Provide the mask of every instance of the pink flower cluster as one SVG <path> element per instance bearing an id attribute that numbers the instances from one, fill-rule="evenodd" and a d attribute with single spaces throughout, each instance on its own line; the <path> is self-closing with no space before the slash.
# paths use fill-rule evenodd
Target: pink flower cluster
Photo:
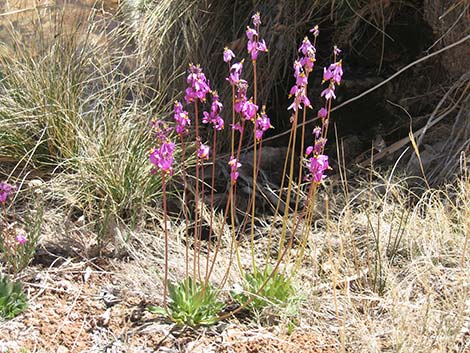
<path id="1" fill-rule="evenodd" d="M 313 70 L 316 59 L 316 49 L 306 36 L 298 50 L 301 55 L 299 59 L 294 62 L 294 76 L 296 80 L 295 85 L 291 89 L 289 93 L 290 97 L 295 96 L 294 101 L 288 108 L 289 111 L 291 109 L 297 111 L 298 109 L 302 109 L 302 104 L 306 107 L 311 107 L 311 103 L 306 93 L 306 88 L 308 84 L 308 75 Z M 318 26 L 317 29 L 316 35 L 318 35 Z"/>
<path id="2" fill-rule="evenodd" d="M 314 153 L 312 157 L 309 158 L 307 164 L 310 175 L 306 178 L 318 183 L 322 181 L 326 177 L 324 173 L 328 168 L 329 170 L 328 156 L 322 154 L 318 154 Z M 313 149 L 310 145 L 306 151 L 306 158 L 312 153 Z"/>
<path id="3" fill-rule="evenodd" d="M 235 100 L 235 106 L 234 108 L 236 112 L 241 114 L 245 120 L 255 121 L 256 114 L 259 108 L 255 103 L 254 105 L 252 98 L 248 100 L 246 95 L 248 87 L 247 81 L 240 79 L 237 84 L 237 88 Z"/>
<path id="4" fill-rule="evenodd" d="M 225 47 L 224 50 L 223 54 L 223 58 L 224 62 L 228 63 L 232 62 L 231 61 L 235 56 L 235 55 L 232 50 L 228 49 L 230 48 Z"/>
<path id="5" fill-rule="evenodd" d="M 233 86 L 238 85 L 243 68 L 243 61 L 244 63 L 243 59 L 241 62 L 238 62 L 234 64 L 230 67 L 229 76 L 225 79 Z"/>
<path id="6" fill-rule="evenodd" d="M 175 144 L 167 139 L 161 143 L 158 147 L 151 150 L 150 155 L 150 162 L 156 167 L 152 171 L 153 175 L 158 170 L 171 175 L 173 171 L 172 167 L 174 162 L 174 156 L 173 156 L 175 148 Z"/>
<path id="7" fill-rule="evenodd" d="M 210 148 L 207 145 L 200 143 L 199 146 L 197 153 L 198 158 L 203 159 L 208 159 L 209 157 Z"/>
<path id="8" fill-rule="evenodd" d="M 187 81 L 188 86 L 185 91 L 185 100 L 187 104 L 199 101 L 206 102 L 206 96 L 210 91 L 212 94 L 212 101 L 210 113 L 204 112 L 203 122 L 213 124 L 214 129 L 221 130 L 224 126 L 224 122 L 220 115 L 223 106 L 216 92 L 211 92 L 209 82 L 199 66 L 190 65 L 188 72 Z M 150 152 L 149 158 L 154 167 L 151 172 L 153 174 L 159 171 L 172 175 L 173 171 L 175 144 L 170 140 L 169 135 L 172 129 L 166 125 L 162 120 L 154 119 L 152 123 L 156 145 Z M 176 123 L 174 129 L 177 134 L 181 136 L 187 135 L 191 123 L 188 112 L 184 110 L 182 102 L 175 101 L 173 111 L 173 118 Z M 207 159 L 209 155 L 209 147 L 198 141 L 198 145 L 197 156 L 202 159 Z M 230 54 L 226 60 L 231 60 Z"/>
<path id="9" fill-rule="evenodd" d="M 174 104 L 174 119 L 176 123 L 176 125 L 175 130 L 177 134 L 182 136 L 188 134 L 188 129 L 190 125 L 190 121 L 188 112 L 184 110 L 182 105 L 181 102 L 177 101 Z"/>
<path id="10" fill-rule="evenodd" d="M 232 184 L 235 184 L 239 176 L 239 174 L 238 169 L 242 166 L 234 156 L 231 156 L 229 161 L 228 163 L 230 167 L 231 170 L 230 175 Z"/>
<path id="11" fill-rule="evenodd" d="M 259 25 L 261 24 L 260 15 L 261 14 L 257 13 L 252 16 L 252 21 L 255 29 L 248 26 L 246 31 L 247 39 L 248 37 L 247 49 L 251 56 L 252 61 L 256 61 L 260 52 L 268 52 L 267 46 L 264 39 L 259 40 Z"/>
<path id="12" fill-rule="evenodd" d="M 188 86 L 185 92 L 185 100 L 187 104 L 194 102 L 198 100 L 205 103 L 206 96 L 210 91 L 209 82 L 206 77 L 199 65 L 197 66 L 191 64 L 189 68 L 189 73 L 187 78 L 187 82 Z"/>
<path id="13" fill-rule="evenodd" d="M 255 121 L 255 135 L 257 140 L 259 141 L 262 139 L 264 132 L 273 127 L 270 122 L 269 118 L 265 112 L 264 106 L 261 115 L 258 115 Z"/>
<path id="14" fill-rule="evenodd" d="M 202 122 L 205 124 L 211 123 L 212 124 L 214 129 L 219 131 L 223 129 L 224 127 L 224 120 L 221 118 L 220 113 L 223 107 L 222 103 L 219 101 L 219 97 L 217 93 L 218 92 L 212 92 L 212 101 L 211 108 L 210 112 L 203 111 L 203 117 Z"/>
<path id="15" fill-rule="evenodd" d="M 326 101 L 328 101 L 332 99 L 336 99 L 335 90 L 335 85 L 340 85 L 342 78 L 343 73 L 342 64 L 342 60 L 332 63 L 328 68 L 324 68 L 323 77 L 323 82 L 330 82 L 327 88 L 321 92 L 321 97 L 325 97 Z M 335 58 L 342 51 L 335 46 L 334 51 Z"/>
<path id="16" fill-rule="evenodd" d="M 3 204 L 6 202 L 9 197 L 16 189 L 15 187 L 9 184 L 4 182 L 0 182 L 0 203 Z"/>

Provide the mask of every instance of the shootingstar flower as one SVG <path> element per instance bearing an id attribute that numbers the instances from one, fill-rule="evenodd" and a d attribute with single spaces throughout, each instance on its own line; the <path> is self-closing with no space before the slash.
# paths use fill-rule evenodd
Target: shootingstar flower
<path id="1" fill-rule="evenodd" d="M 246 120 L 252 120 L 254 119 L 259 108 L 256 104 L 255 105 L 250 97 L 250 100 L 246 101 L 242 108 L 242 111 L 241 111 L 243 115 Z"/>
<path id="2" fill-rule="evenodd" d="M 311 33 L 313 33 L 314 37 L 318 37 L 319 33 L 319 26 L 317 25 L 315 26 L 311 29 L 308 31 Z"/>
<path id="3" fill-rule="evenodd" d="M 230 48 L 225 47 L 224 50 L 223 54 L 223 58 L 224 62 L 229 63 L 235 56 L 235 55 L 232 50 L 228 49 Z"/>
<path id="4" fill-rule="evenodd" d="M 309 159 L 308 170 L 309 168 L 310 176 L 314 182 L 321 182 L 326 176 L 324 175 L 325 169 L 326 171 L 329 167 L 328 160 L 328 156 L 324 155 L 315 155 L 315 156 Z"/>
<path id="5" fill-rule="evenodd" d="M 330 86 L 321 92 L 321 97 L 325 97 L 325 98 L 327 101 L 331 99 L 331 98 L 336 99 L 336 96 L 334 92 L 334 85 L 330 85 Z"/>
<path id="6" fill-rule="evenodd" d="M 203 113 L 203 117 L 202 122 L 206 124 L 211 123 L 212 124 L 214 129 L 219 131 L 223 129 L 224 127 L 224 120 L 221 118 L 220 113 L 223 107 L 222 103 L 219 101 L 219 97 L 216 91 L 212 92 L 212 100 L 211 109 L 210 113 L 204 111 Z"/>
<path id="7" fill-rule="evenodd" d="M 327 111 L 323 106 L 318 112 L 317 115 L 318 117 L 323 119 L 324 118 L 326 117 L 328 112 Z"/>
<path id="8" fill-rule="evenodd" d="M 232 184 L 236 183 L 237 180 L 239 176 L 238 168 L 242 167 L 241 166 L 241 162 L 240 164 L 237 159 L 232 156 L 231 156 L 229 161 L 228 163 L 231 169 L 231 171 L 230 175 Z"/>
<path id="9" fill-rule="evenodd" d="M 204 159 L 208 159 L 209 157 L 209 146 L 205 145 L 201 143 L 199 147 L 198 152 L 197 154 L 199 158 Z"/>
<path id="10" fill-rule="evenodd" d="M 182 104 L 178 101 L 177 100 L 174 104 L 174 119 L 177 125 L 176 124 L 175 131 L 176 131 L 178 135 L 184 135 L 188 133 L 188 128 L 190 125 L 190 121 L 188 112 L 183 110 L 183 108 Z"/>
<path id="11" fill-rule="evenodd" d="M 154 148 L 150 153 L 149 157 L 150 161 L 155 167 L 152 171 L 153 174 L 158 170 L 167 173 L 171 175 L 173 170 L 172 171 L 172 166 L 174 162 L 174 159 L 173 155 L 175 147 L 175 143 L 168 141 L 164 141 L 158 148 Z"/>
<path id="12" fill-rule="evenodd" d="M 260 13 L 259 12 L 255 13 L 252 17 L 252 21 L 254 26 L 259 26 L 261 23 L 260 17 Z"/>
<path id="13" fill-rule="evenodd" d="M 318 139 L 320 137 L 322 129 L 320 129 L 322 128 L 318 126 L 313 129 L 313 133 L 316 139 Z"/>
<path id="14" fill-rule="evenodd" d="M 230 84 L 231 85 L 233 86 L 238 84 L 240 80 L 240 76 L 242 72 L 243 66 L 243 59 L 242 61 L 234 64 L 230 67 L 229 75 L 226 79 Z"/>
<path id="15" fill-rule="evenodd" d="M 210 91 L 209 82 L 199 66 L 196 66 L 191 64 L 188 71 L 187 82 L 188 86 L 185 91 L 185 100 L 187 104 L 200 100 L 201 102 L 205 102 L 207 93 L 211 92 Z"/>
<path id="16" fill-rule="evenodd" d="M 258 141 L 262 139 L 264 132 L 268 130 L 273 127 L 270 122 L 269 118 L 265 112 L 263 107 L 261 115 L 255 120 L 255 127 L 256 131 L 255 132 L 256 138 Z"/>
<path id="17" fill-rule="evenodd" d="M 230 125 L 232 129 L 240 132 L 240 134 L 243 130 L 242 126 L 238 123 L 234 123 L 236 124 L 230 124 Z"/>
<path id="18" fill-rule="evenodd" d="M 336 45 L 333 47 L 333 51 L 336 56 L 340 55 L 341 51 L 341 49 L 339 49 Z"/>

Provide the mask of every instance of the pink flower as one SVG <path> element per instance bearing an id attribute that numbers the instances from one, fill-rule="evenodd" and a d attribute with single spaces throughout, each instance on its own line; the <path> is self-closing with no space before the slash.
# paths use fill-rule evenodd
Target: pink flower
<path id="1" fill-rule="evenodd" d="M 224 120 L 220 117 L 220 113 L 223 107 L 222 103 L 219 101 L 219 97 L 217 93 L 216 91 L 212 92 L 212 100 L 211 109 L 210 113 L 204 111 L 203 113 L 203 117 L 202 122 L 206 124 L 210 122 L 213 126 L 213 128 L 220 131 L 224 128 Z"/>
<path id="2" fill-rule="evenodd" d="M 205 145 L 201 143 L 199 147 L 198 152 L 197 154 L 199 158 L 204 159 L 208 159 L 209 157 L 209 146 Z"/>
<path id="3" fill-rule="evenodd" d="M 252 19 L 253 25 L 257 27 L 258 26 L 261 24 L 260 15 L 260 13 L 258 12 L 256 13 L 252 16 Z"/>
<path id="4" fill-rule="evenodd" d="M 331 98 L 336 99 L 336 97 L 334 91 L 334 85 L 330 85 L 330 86 L 321 92 L 321 97 L 325 97 L 325 98 L 327 101 L 331 99 Z"/>
<path id="5" fill-rule="evenodd" d="M 236 124 L 231 124 L 231 128 L 234 130 L 239 131 L 241 133 L 243 130 L 242 126 L 238 123 L 234 123 Z"/>
<path id="6" fill-rule="evenodd" d="M 188 128 L 190 125 L 190 121 L 188 112 L 183 110 L 182 104 L 180 102 L 176 101 L 174 104 L 174 119 L 177 125 L 176 126 L 175 131 L 176 131 L 178 135 L 184 135 L 188 133 Z"/>
<path id="7" fill-rule="evenodd" d="M 254 29 L 247 27 L 246 34 L 248 38 L 247 49 L 251 56 L 252 61 L 256 61 L 260 52 L 267 52 L 268 50 L 266 44 L 264 40 L 259 41 L 258 36 L 258 32 Z"/>
<path id="8" fill-rule="evenodd" d="M 327 139 L 323 138 L 318 138 L 315 142 L 314 148 L 313 152 L 316 154 L 321 154 L 324 149 L 325 145 L 326 145 Z"/>
<path id="9" fill-rule="evenodd" d="M 317 37 L 319 34 L 319 26 L 317 25 L 315 26 L 311 29 L 308 31 L 311 33 L 313 33 L 314 37 Z"/>
<path id="10" fill-rule="evenodd" d="M 15 237 L 15 241 L 16 240 L 18 244 L 23 245 L 27 242 L 27 239 L 25 235 L 23 234 L 19 234 Z"/>
<path id="11" fill-rule="evenodd" d="M 258 36 L 258 32 L 254 29 L 247 26 L 246 35 L 249 41 L 255 41 L 256 37 Z"/>
<path id="12" fill-rule="evenodd" d="M 223 58 L 224 62 L 229 63 L 235 56 L 235 55 L 232 50 L 228 49 L 230 48 L 225 47 L 224 50 L 223 54 Z"/>
<path id="13" fill-rule="evenodd" d="M 13 186 L 9 184 L 4 182 L 0 182 L 0 203 L 4 204 L 10 195 L 14 192 L 16 188 Z"/>
<path id="14" fill-rule="evenodd" d="M 153 174 L 158 170 L 167 173 L 171 175 L 172 173 L 172 166 L 174 161 L 173 152 L 174 154 L 175 144 L 169 141 L 165 141 L 157 148 L 151 150 L 149 158 L 151 163 L 156 167 L 152 171 Z"/>
<path id="15" fill-rule="evenodd" d="M 324 68 L 323 78 L 323 82 L 328 81 L 332 81 L 333 84 L 340 84 L 342 79 L 343 72 L 342 67 L 342 62 L 341 60 L 338 62 L 334 63 L 330 65 L 328 69 Z"/>
<path id="16" fill-rule="evenodd" d="M 340 49 L 335 45 L 333 49 L 334 55 L 336 56 L 340 55 L 341 51 L 341 49 Z"/>
<path id="17" fill-rule="evenodd" d="M 317 155 L 309 159 L 309 163 L 308 168 L 311 175 L 311 178 L 316 182 L 321 182 L 326 176 L 324 175 L 325 169 L 326 171 L 329 167 L 328 160 L 328 156 L 324 155 Z"/>
<path id="18" fill-rule="evenodd" d="M 245 104 L 247 100 L 246 93 L 248 88 L 248 84 L 247 81 L 243 80 L 239 80 L 237 84 L 237 88 L 235 100 L 235 104 L 234 108 L 237 113 L 241 113 Z"/>
<path id="19" fill-rule="evenodd" d="M 313 134 L 314 134 L 316 139 L 318 139 L 319 138 L 321 134 L 321 130 L 323 130 L 318 126 L 313 129 Z"/>
<path id="20" fill-rule="evenodd" d="M 305 155 L 307 157 L 313 152 L 314 148 L 313 146 L 309 146 L 306 148 Z"/>
<path id="21" fill-rule="evenodd" d="M 327 116 L 327 110 L 323 107 L 318 111 L 317 115 L 318 117 L 323 119 L 324 118 Z"/>
<path id="22" fill-rule="evenodd" d="M 230 76 L 225 79 L 232 85 L 236 85 L 238 84 L 240 80 L 240 76 L 242 72 L 243 66 L 243 61 L 242 61 L 232 65 L 230 68 L 229 75 Z"/>
<path id="23" fill-rule="evenodd" d="M 260 117 L 259 115 L 255 122 L 255 127 L 256 131 L 255 132 L 256 138 L 257 140 L 261 140 L 264 133 L 264 132 L 273 127 L 270 122 L 269 118 L 264 111 L 264 107 Z"/>
<path id="24" fill-rule="evenodd" d="M 247 101 L 246 101 L 242 108 L 242 113 L 245 119 L 248 120 L 252 120 L 254 119 L 259 108 L 256 104 L 253 103 L 251 99 Z"/>
<path id="25" fill-rule="evenodd" d="M 236 183 L 237 180 L 239 176 L 238 169 L 239 168 L 241 167 L 241 163 L 239 163 L 237 159 L 232 156 L 231 156 L 229 161 L 228 163 L 231 169 L 231 171 L 230 175 L 232 184 Z"/>
<path id="26" fill-rule="evenodd" d="M 205 98 L 207 94 L 210 90 L 209 83 L 206 77 L 199 66 L 191 65 L 188 71 L 187 82 L 188 86 L 185 91 L 185 99 L 186 103 L 190 103 L 199 100 L 205 103 Z"/>
<path id="27" fill-rule="evenodd" d="M 302 53 L 304 56 L 308 56 L 309 53 L 314 52 L 315 52 L 315 48 L 307 37 L 304 37 L 304 38 L 300 47 L 298 51 Z"/>

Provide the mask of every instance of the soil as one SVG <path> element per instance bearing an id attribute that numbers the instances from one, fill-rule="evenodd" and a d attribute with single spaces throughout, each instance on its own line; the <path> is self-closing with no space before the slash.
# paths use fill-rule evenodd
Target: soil
<path id="1" fill-rule="evenodd" d="M 25 312 L 12 320 L 0 323 L 0 352 L 200 352 L 219 352 L 223 353 L 242 352 L 250 353 L 275 352 L 303 352 L 307 353 L 328 352 L 338 352 L 339 348 L 332 343 L 333 339 L 328 340 L 307 328 L 297 328 L 291 334 L 280 332 L 278 328 L 255 328 L 240 324 L 236 319 L 226 321 L 213 328 L 187 329 L 177 327 L 163 318 L 149 313 L 145 308 L 149 304 L 144 296 L 128 295 L 126 288 L 119 287 L 117 276 L 121 268 L 126 266 L 126 262 L 115 260 L 80 261 L 60 258 L 49 267 L 31 266 L 22 278 L 29 300 L 29 307 Z"/>

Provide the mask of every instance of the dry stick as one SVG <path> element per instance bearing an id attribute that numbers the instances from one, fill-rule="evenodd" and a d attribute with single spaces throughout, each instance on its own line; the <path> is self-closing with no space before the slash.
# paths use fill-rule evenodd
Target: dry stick
<path id="1" fill-rule="evenodd" d="M 350 99 L 338 105 L 331 109 L 331 112 L 335 111 L 355 101 L 360 99 L 376 90 L 382 86 L 386 84 L 398 76 L 412 67 L 433 57 L 440 54 L 465 42 L 470 39 L 470 34 L 461 39 L 449 45 L 423 57 L 412 62 L 404 67 L 388 78 L 373 87 Z M 269 141 L 274 140 L 290 133 L 290 131 L 283 132 L 265 139 L 265 142 Z M 298 123 L 297 127 L 314 122 L 319 119 L 316 117 L 306 121 L 305 123 L 299 124 Z M 251 144 L 244 149 L 248 149 L 252 147 Z"/>
<path id="2" fill-rule="evenodd" d="M 385 149 L 374 156 L 374 161 L 379 160 L 387 155 L 395 152 L 400 149 L 410 141 L 409 137 L 405 137 L 389 146 Z M 468 83 L 466 87 L 464 92 L 455 103 L 438 117 L 431 122 L 427 128 L 428 129 L 435 125 L 443 119 L 452 112 L 454 108 L 458 105 L 464 96 L 465 92 L 470 88 L 470 83 Z M 369 159 L 367 159 L 357 164 L 362 167 L 366 167 L 370 163 Z M 421 135 L 426 127 L 423 127 L 414 133 L 414 136 L 417 137 Z"/>
<path id="3" fill-rule="evenodd" d="M 427 129 L 434 125 L 433 121 L 437 113 L 449 96 L 453 91 L 452 89 L 449 89 L 443 97 L 439 102 L 434 110 L 430 116 L 417 142 L 417 145 L 418 149 L 421 144 Z M 463 93 L 465 94 L 468 90 L 470 87 L 470 83 L 467 83 L 466 88 L 465 88 Z M 464 77 L 469 75 L 467 72 L 460 77 L 459 81 L 466 78 Z"/>

